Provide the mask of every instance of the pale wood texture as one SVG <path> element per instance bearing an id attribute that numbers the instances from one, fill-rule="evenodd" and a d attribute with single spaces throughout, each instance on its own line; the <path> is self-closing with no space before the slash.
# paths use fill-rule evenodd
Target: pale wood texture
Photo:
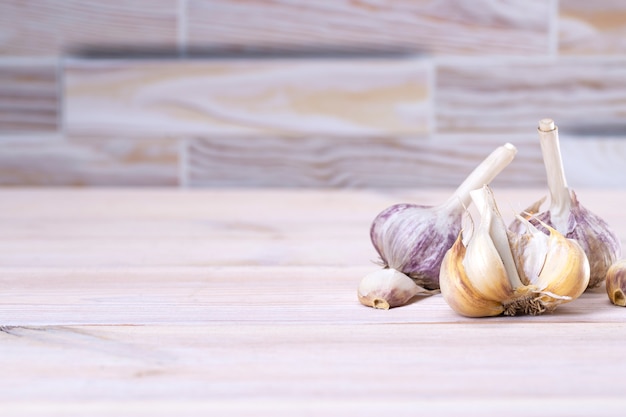
<path id="1" fill-rule="evenodd" d="M 517 144 L 521 154 L 499 184 L 509 186 L 534 187 L 543 184 L 543 172 L 537 150 L 535 129 L 538 119 L 552 116 L 560 127 L 564 160 L 571 186 L 626 187 L 626 116 L 625 6 L 619 0 L 517 0 L 460 2 L 453 0 L 308 1 L 300 0 L 108 0 L 0 1 L 0 185 L 127 185 L 369 187 L 454 187 L 485 151 L 507 140 Z"/>
<path id="2" fill-rule="evenodd" d="M 110 186 L 114 185 L 127 186 L 152 186 L 179 185 L 179 139 L 167 137 L 137 138 L 91 135 L 66 138 L 60 135 L 30 135 L 5 135 L 0 143 L 0 185 L 13 186 L 28 184 L 34 186 L 70 185 L 75 186 Z"/>
<path id="3" fill-rule="evenodd" d="M 518 59 L 502 60 L 486 60 L 482 62 L 454 61 L 442 62 L 437 71 L 436 100 L 436 113 L 437 127 L 440 132 L 527 132 L 530 126 L 536 127 L 539 119 L 549 117 L 555 120 L 563 133 L 599 135 L 623 133 L 626 126 L 626 117 L 623 110 L 626 104 L 626 58 L 605 58 L 596 59 L 576 58 L 564 58 L 559 60 L 539 59 L 531 61 Z"/>
<path id="4" fill-rule="evenodd" d="M 19 56 L 58 56 L 69 51 L 89 49 L 121 51 L 127 49 L 136 51 L 140 48 L 176 48 L 178 40 L 178 2 L 171 0 L 117 0 L 104 2 L 96 0 L 5 0 L 0 3 L 0 55 Z"/>
<path id="5" fill-rule="evenodd" d="M 619 0 L 600 0 L 591 2 L 583 0 L 559 0 L 560 11 L 559 17 L 559 52 L 563 54 L 573 54 L 596 55 L 616 54 L 623 55 L 626 51 L 626 4 Z"/>
<path id="6" fill-rule="evenodd" d="M 440 135 L 432 137 L 406 136 L 371 137 L 365 136 L 354 137 L 320 136 L 259 136 L 194 138 L 189 141 L 184 153 L 186 158 L 184 178 L 188 186 L 243 186 L 322 187 L 455 187 L 488 155 L 496 148 L 510 141 L 519 148 L 514 162 L 495 179 L 495 184 L 522 187 L 536 187 L 545 185 L 545 175 L 538 142 L 532 135 L 483 135 L 479 137 L 470 135 Z"/>
<path id="7" fill-rule="evenodd" d="M 226 0 L 189 0 L 187 9 L 189 50 L 214 45 L 235 50 L 301 50 L 325 48 L 338 48 L 368 50 L 405 50 L 437 54 L 498 55 L 528 55 L 547 54 L 549 50 L 554 3 L 550 1 L 497 2 L 480 0 L 469 3 L 447 0 L 443 1 L 421 0 L 393 0 L 380 2 L 327 0 L 312 2 L 281 0 L 266 1 L 248 0 L 234 2 Z"/>
<path id="8" fill-rule="evenodd" d="M 422 60 L 406 58 L 390 59 L 303 59 L 163 61 L 141 62 L 129 60 L 97 61 L 71 60 L 65 67 L 65 127 L 70 134 L 88 134 L 94 131 L 139 134 L 188 133 L 202 134 L 295 132 L 373 134 L 384 132 L 409 133 L 424 133 L 429 131 L 432 112 L 430 100 L 431 67 Z"/>
<path id="9" fill-rule="evenodd" d="M 59 99 L 60 88 L 57 79 L 57 67 L 54 63 L 33 61 L 11 62 L 0 62 L 0 134 L 11 132 L 54 132 L 58 126 L 60 104 Z"/>
<path id="10" fill-rule="evenodd" d="M 622 382 L 625 309 L 611 305 L 602 289 L 595 290 L 547 315 L 469 319 L 454 314 L 439 295 L 419 299 L 405 307 L 384 311 L 361 307 L 356 298 L 356 287 L 362 275 L 377 268 L 371 261 L 374 254 L 368 238 L 369 223 L 379 211 L 396 202 L 436 203 L 445 199 L 452 190 L 340 191 L 212 190 L 5 190 L 0 190 L 0 342 L 2 347 L 0 389 L 3 414 L 24 416 L 51 415 L 197 416 L 210 414 L 233 415 L 415 415 L 416 410 L 426 415 L 593 416 L 617 415 L 626 403 L 626 388 Z M 613 225 L 624 243 L 626 193 L 579 189 L 580 200 Z M 516 190 L 495 188 L 500 204 L 517 210 L 544 193 L 543 189 Z"/>

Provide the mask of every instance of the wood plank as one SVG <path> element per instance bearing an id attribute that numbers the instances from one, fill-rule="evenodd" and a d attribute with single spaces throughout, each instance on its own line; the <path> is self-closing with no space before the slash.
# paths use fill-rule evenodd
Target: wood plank
<path id="1" fill-rule="evenodd" d="M 451 194 L 451 190 L 360 190 L 308 191 L 260 189 L 222 190 L 144 190 L 140 193 L 133 189 L 63 190 L 30 191 L 4 189 L 0 195 L 0 265 L 7 267 L 132 267 L 285 266 L 372 266 L 377 257 L 371 245 L 368 234 L 371 222 L 380 211 L 395 203 L 435 204 L 444 202 Z M 621 220 L 624 195 L 614 190 L 577 189 L 581 204 L 605 218 L 626 244 L 626 223 Z M 545 189 L 526 190 L 494 188 L 503 215 L 507 221 L 547 193 Z M 46 214 L 42 216 L 42 203 Z"/>
<path id="2" fill-rule="evenodd" d="M 66 52 L 91 48 L 121 51 L 128 49 L 136 51 L 140 48 L 167 48 L 171 50 L 177 47 L 177 39 L 178 9 L 177 2 L 169 0 L 117 0 L 104 3 L 96 0 L 49 0 L 37 1 L 10 0 L 0 2 L 0 55 L 19 56 L 58 56 Z"/>
<path id="3" fill-rule="evenodd" d="M 57 130 L 60 110 L 59 88 L 57 76 L 57 66 L 54 62 L 32 61 L 7 61 L 0 59 L 0 134 L 15 132 L 53 132 Z"/>
<path id="4" fill-rule="evenodd" d="M 262 415 L 307 410 L 314 414 L 346 415 L 373 405 L 378 412 L 385 405 L 400 401 L 391 407 L 404 415 L 414 415 L 415 410 L 406 406 L 421 404 L 440 415 L 451 411 L 482 415 L 489 411 L 506 411 L 506 415 L 520 416 L 533 415 L 538 406 L 546 405 L 556 416 L 584 415 L 594 406 L 593 415 L 609 415 L 618 411 L 613 407 L 624 404 L 622 347 L 626 341 L 622 324 L 573 323 L 556 326 L 539 323 L 517 323 L 503 327 L 484 322 L 472 324 L 390 324 L 355 327 L 328 323 L 319 325 L 161 326 L 125 326 L 17 327 L 0 333 L 3 349 L 0 363 L 3 369 L 0 398 L 8 407 L 33 413 L 33 404 L 57 405 L 75 415 L 79 406 L 103 416 L 94 406 L 105 403 L 105 411 L 122 410 L 114 405 L 131 401 L 131 409 L 123 409 L 123 415 L 145 415 L 163 403 L 169 409 L 183 402 L 212 410 L 220 409 L 257 415 L 253 405 L 260 404 Z M 516 380 L 515 384 L 503 383 L 503 378 Z M 194 413 L 188 405 L 182 409 Z"/>
<path id="5" fill-rule="evenodd" d="M 581 0 L 559 0 L 559 54 L 576 54 L 593 55 L 622 54 L 626 53 L 626 6 L 622 0 L 600 0 L 592 2 Z"/>
<path id="6" fill-rule="evenodd" d="M 128 416 L 169 416 L 174 415 L 187 417 L 194 416 L 216 415 L 288 417 L 304 412 L 309 416 L 355 416 L 373 417 L 388 413 L 397 416 L 413 416 L 416 408 L 432 417 L 447 417 L 454 414 L 475 415 L 505 415 L 513 417 L 522 417 L 530 415 L 538 409 L 547 414 L 560 417 L 613 416 L 623 409 L 626 401 L 621 398 L 604 396 L 594 397 L 556 397 L 552 396 L 531 398 L 512 396 L 502 396 L 498 398 L 492 398 L 485 394 L 484 398 L 456 397 L 425 398 L 417 394 L 409 398 L 400 398 L 386 399 L 379 396 L 370 396 L 369 398 L 327 399 L 314 398 L 296 399 L 286 395 L 278 399 L 269 399 L 249 398 L 233 400 L 161 400 L 155 399 L 115 401 L 39 401 L 35 403 L 28 401 L 8 401 L 3 404 L 4 410 L 14 416 L 38 416 L 42 414 L 67 417 L 88 415 L 93 416 L 123 415 Z"/>
<path id="7" fill-rule="evenodd" d="M 601 287 L 547 315 L 470 319 L 455 314 L 439 295 L 422 297 L 407 306 L 387 311 L 370 309 L 359 304 L 355 293 L 360 278 L 375 267 L 366 258 L 367 225 L 379 210 L 394 202 L 432 203 L 444 200 L 450 190 L 405 189 L 357 190 L 220 189 L 216 190 L 130 189 L 5 189 L 0 189 L 0 337 L 1 355 L 0 402 L 4 413 L 14 416 L 57 415 L 193 416 L 208 415 L 415 415 L 415 409 L 433 416 L 466 415 L 528 415 L 593 416 L 617 415 L 626 403 L 626 388 L 622 382 L 625 308 L 613 306 Z M 579 189 L 580 200 L 614 226 L 622 241 L 626 235 L 623 207 L 626 193 L 618 190 Z M 544 190 L 500 188 L 494 190 L 505 216 L 541 195 Z M 183 254 L 203 240 L 214 242 L 212 253 L 229 252 L 233 263 L 189 264 Z M 246 242 L 252 240 L 262 246 L 275 242 L 261 264 L 245 264 Z M 297 266 L 288 251 L 304 242 L 319 243 L 305 248 L 309 259 Z M 179 264 L 161 262 L 163 242 Z M 345 265 L 335 262 L 336 256 L 355 250 Z M 72 253 L 60 254 L 57 246 L 73 241 Z M 97 252 L 91 249 L 107 239 L 111 244 Z M 134 267 L 124 263 L 133 257 Z"/>
<path id="8" fill-rule="evenodd" d="M 545 117 L 554 118 L 562 133 L 598 136 L 623 133 L 626 126 L 626 100 L 621 92 L 626 86 L 626 61 L 621 58 L 606 58 L 565 58 L 557 60 L 495 60 L 473 61 L 461 60 L 442 62 L 437 71 L 436 116 L 438 131 L 444 133 L 472 132 L 509 134 L 514 133 L 534 134 L 538 120 Z"/>
<path id="9" fill-rule="evenodd" d="M 520 316 L 471 319 L 456 314 L 446 303 L 441 295 L 418 297 L 412 304 L 386 311 L 364 307 L 357 301 L 356 290 L 362 277 L 378 268 L 365 259 L 343 267 L 309 265 L 297 266 L 242 266 L 188 267 L 103 267 L 96 264 L 80 267 L 35 268 L 29 267 L 1 268 L 0 284 L 3 288 L 3 296 L 0 302 L 0 316 L 10 332 L 12 326 L 91 325 L 194 325 L 227 324 L 246 325 L 333 324 L 368 325 L 373 324 L 462 323 L 469 324 L 490 323 L 507 323 L 517 325 L 522 322 L 535 323 L 623 323 L 626 310 L 611 304 L 603 287 L 587 292 L 573 302 L 560 306 L 552 313 L 539 316 Z"/>
<path id="10" fill-rule="evenodd" d="M 59 135 L 28 135 L 24 136 L 6 135 L 0 143 L 0 185 L 9 186 L 158 186 L 179 185 L 179 168 L 178 163 L 179 139 L 169 137 L 143 138 L 133 138 L 114 136 L 108 137 L 93 135 L 66 139 Z"/>
<path id="11" fill-rule="evenodd" d="M 508 2 L 504 3 L 480 0 L 467 5 L 452 1 L 413 1 L 403 0 L 338 2 L 325 0 L 309 4 L 305 2 L 248 0 L 234 2 L 226 0 L 189 0 L 187 12 L 188 37 L 191 50 L 205 48 L 208 44 L 234 50 L 302 50 L 323 48 L 372 51 L 403 50 L 432 54 L 503 55 L 536 55 L 549 53 L 551 22 L 553 3 L 544 1 Z"/>
<path id="12" fill-rule="evenodd" d="M 410 136 L 369 137 L 359 136 L 309 136 L 285 136 L 197 137 L 188 141 L 185 153 L 186 185 L 194 187 L 241 187 L 260 186 L 283 187 L 373 187 L 377 188 L 388 187 L 402 188 L 413 187 L 456 187 L 487 155 L 507 141 L 515 143 L 519 149 L 516 159 L 493 183 L 508 187 L 539 187 L 545 185 L 545 177 L 538 139 L 523 135 L 438 135 L 430 138 Z"/>
<path id="13" fill-rule="evenodd" d="M 431 128 L 430 85 L 431 67 L 422 60 L 409 58 L 333 59 L 302 60 L 280 59 L 163 61 L 103 60 L 70 60 L 65 67 L 65 126 L 70 135 L 88 135 L 95 131 L 108 133 L 149 135 L 178 134 L 249 134 L 287 132 L 374 134 L 382 132 L 413 133 L 423 134 Z"/>

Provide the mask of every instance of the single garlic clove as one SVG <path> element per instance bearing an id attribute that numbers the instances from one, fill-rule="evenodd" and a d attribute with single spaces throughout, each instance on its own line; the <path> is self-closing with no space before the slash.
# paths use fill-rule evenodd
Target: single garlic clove
<path id="1" fill-rule="evenodd" d="M 392 268 L 402 272 L 415 280 L 418 285 L 430 290 L 439 289 L 439 272 L 444 255 L 453 244 L 461 228 L 464 209 L 470 204 L 470 191 L 487 184 L 513 160 L 517 150 L 512 144 L 508 143 L 495 150 L 480 164 L 469 175 L 446 202 L 437 206 L 427 206 L 412 204 L 396 204 L 384 210 L 373 220 L 370 230 L 370 238 L 385 267 Z"/>
<path id="2" fill-rule="evenodd" d="M 616 262 L 608 268 L 606 279 L 606 289 L 609 299 L 614 305 L 626 307 L 626 259 L 623 259 Z"/>
<path id="3" fill-rule="evenodd" d="M 358 299 L 363 305 L 379 309 L 387 309 L 404 305 L 416 296 L 420 294 L 426 295 L 431 293 L 431 292 L 419 286 L 410 278 L 404 274 L 394 269 L 389 268 L 375 271 L 365 276 L 361 281 L 358 288 Z"/>
<path id="4" fill-rule="evenodd" d="M 440 284 L 442 296 L 448 305 L 457 313 L 467 317 L 482 317 L 497 316 L 503 313 L 504 309 L 502 303 L 496 300 L 488 299 L 474 286 L 468 277 L 463 262 L 466 257 L 466 248 L 460 234 L 451 249 L 447 252 L 441 265 L 440 278 Z"/>

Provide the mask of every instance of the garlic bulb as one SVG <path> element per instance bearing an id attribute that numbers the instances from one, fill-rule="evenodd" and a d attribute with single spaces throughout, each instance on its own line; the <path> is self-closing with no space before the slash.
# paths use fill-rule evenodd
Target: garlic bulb
<path id="1" fill-rule="evenodd" d="M 380 309 L 387 309 L 404 305 L 418 295 L 429 295 L 431 292 L 419 286 L 410 278 L 404 274 L 392 269 L 385 269 L 368 274 L 362 279 L 358 288 L 358 297 L 360 302 L 367 306 Z"/>
<path id="2" fill-rule="evenodd" d="M 459 314 L 470 317 L 525 314 L 535 315 L 554 310 L 558 305 L 575 299 L 583 293 L 589 278 L 589 265 L 583 250 L 575 241 L 566 238 L 548 225 L 549 235 L 542 233 L 524 219 L 519 219 L 527 228 L 526 233 L 516 236 L 509 232 L 498 210 L 492 191 L 487 185 L 471 194 L 481 216 L 480 223 L 465 246 L 460 233 L 452 247 L 446 254 L 441 266 L 440 277 L 441 292 L 446 302 Z"/>
<path id="3" fill-rule="evenodd" d="M 604 280 L 608 269 L 621 255 L 621 247 L 620 240 L 603 219 L 583 207 L 578 200 L 575 193 L 568 188 L 563 168 L 558 137 L 558 129 L 551 119 L 542 119 L 539 125 L 539 135 L 551 200 L 549 210 L 538 214 L 530 221 L 546 233 L 546 228 L 541 226 L 540 221 L 554 228 L 566 237 L 576 240 L 582 247 L 589 261 L 591 272 L 588 288 L 598 287 Z M 523 227 L 517 220 L 510 225 L 511 230 L 518 231 Z M 538 213 L 540 202 L 535 205 L 534 210 Z"/>
<path id="4" fill-rule="evenodd" d="M 513 160 L 517 150 L 512 144 L 508 143 L 496 149 L 471 173 L 446 202 L 438 206 L 425 206 L 413 204 L 396 204 L 382 211 L 373 221 L 370 231 L 370 238 L 386 269 L 393 269 L 409 276 L 421 287 L 432 290 L 439 288 L 439 271 L 444 254 L 453 244 L 461 228 L 464 209 L 471 203 L 470 191 L 489 183 Z"/>
<path id="5" fill-rule="evenodd" d="M 626 306 L 626 259 L 623 259 L 613 264 L 608 270 L 606 278 L 606 290 L 610 300 L 614 304 L 618 306 Z"/>

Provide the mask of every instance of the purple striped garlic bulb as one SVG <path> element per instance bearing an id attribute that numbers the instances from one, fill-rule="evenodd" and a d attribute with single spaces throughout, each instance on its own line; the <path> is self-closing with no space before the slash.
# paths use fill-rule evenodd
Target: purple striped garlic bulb
<path id="1" fill-rule="evenodd" d="M 371 240 L 381 259 L 384 269 L 377 272 L 372 273 L 362 280 L 358 290 L 359 299 L 363 305 L 380 308 L 387 308 L 405 304 L 409 301 L 406 297 L 408 284 L 404 279 L 401 292 L 392 286 L 401 281 L 395 273 L 396 280 L 385 279 L 390 274 L 386 270 L 391 269 L 409 277 L 420 288 L 410 290 L 418 294 L 429 294 L 428 290 L 439 290 L 439 272 L 444 255 L 453 245 L 461 230 L 463 213 L 472 201 L 469 192 L 491 182 L 513 159 L 517 151 L 514 145 L 508 143 L 496 149 L 474 169 L 447 201 L 437 206 L 426 206 L 414 204 L 396 204 L 382 211 L 373 221 L 370 231 Z"/>
<path id="2" fill-rule="evenodd" d="M 563 166 L 558 135 L 558 129 L 552 119 L 544 119 L 540 121 L 538 130 L 543 158 L 547 176 L 547 182 L 550 194 L 550 208 L 546 211 L 540 213 L 541 199 L 522 214 L 526 217 L 539 229 L 548 234 L 547 229 L 541 225 L 541 221 L 555 229 L 567 238 L 577 241 L 583 249 L 588 259 L 590 266 L 590 277 L 587 289 L 600 286 L 605 280 L 609 267 L 621 257 L 621 243 L 619 238 L 606 222 L 598 215 L 590 211 L 580 204 L 574 191 L 568 188 Z M 515 221 L 508 227 L 513 233 L 519 232 L 523 227 L 519 221 Z"/>

